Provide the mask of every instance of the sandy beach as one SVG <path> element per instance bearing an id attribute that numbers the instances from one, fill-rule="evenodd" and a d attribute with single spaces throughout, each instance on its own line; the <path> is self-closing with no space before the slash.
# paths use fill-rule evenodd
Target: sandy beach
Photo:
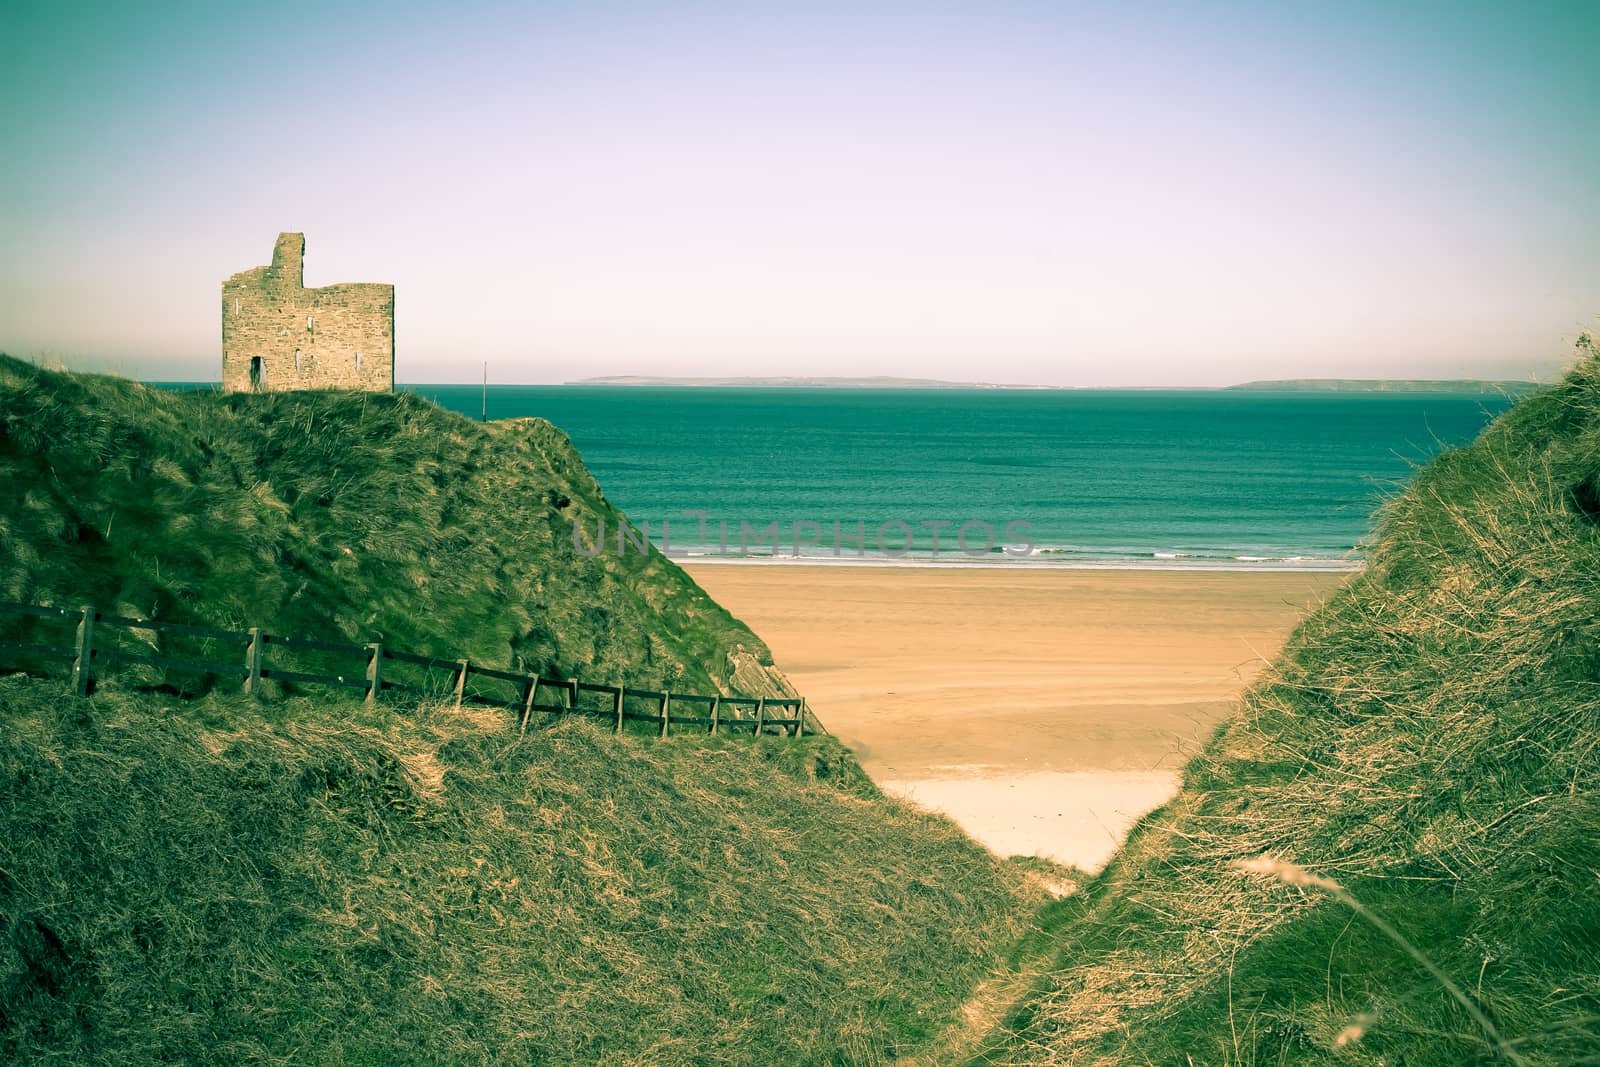
<path id="1" fill-rule="evenodd" d="M 1172 796 L 1183 761 L 1230 710 L 1239 693 L 1278 649 L 1303 613 L 1349 578 L 1344 574 L 1233 572 L 704 564 L 690 567 L 694 580 L 766 640 L 778 661 L 832 733 L 854 749 L 869 774 L 885 788 L 948 814 L 999 854 L 1040 855 L 1090 870 L 1102 865 L 1133 821 Z"/>

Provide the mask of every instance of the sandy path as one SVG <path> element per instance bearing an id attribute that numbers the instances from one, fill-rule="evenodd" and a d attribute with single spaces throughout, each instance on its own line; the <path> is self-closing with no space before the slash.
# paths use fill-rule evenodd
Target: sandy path
<path id="1" fill-rule="evenodd" d="M 948 813 L 1000 854 L 1039 854 L 1090 869 L 1102 864 L 1132 821 L 1171 796 L 1182 761 L 1229 710 L 1243 687 L 1278 649 L 1306 607 L 1331 594 L 1348 576 L 1300 573 L 960 569 L 701 564 L 690 568 L 697 583 L 758 633 L 830 731 L 855 750 L 869 774 L 883 786 Z"/>

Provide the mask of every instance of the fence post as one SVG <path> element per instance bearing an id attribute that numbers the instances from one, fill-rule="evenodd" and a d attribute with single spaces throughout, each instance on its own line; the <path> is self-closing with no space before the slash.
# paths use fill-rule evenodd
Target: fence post
<path id="1" fill-rule="evenodd" d="M 568 712 L 576 712 L 579 694 L 579 680 L 575 677 L 571 677 L 567 679 L 567 695 L 566 708 Z"/>
<path id="2" fill-rule="evenodd" d="M 366 673 L 367 687 L 366 703 L 371 706 L 376 704 L 382 684 L 382 645 L 379 641 L 367 644 L 369 660 Z"/>
<path id="3" fill-rule="evenodd" d="M 80 619 L 76 633 L 75 657 L 71 676 L 74 694 L 78 696 L 87 696 L 92 680 L 93 634 L 96 612 L 92 606 L 84 605 L 81 609 Z"/>
<path id="4" fill-rule="evenodd" d="M 712 699 L 710 715 L 711 720 L 709 732 L 712 736 L 716 735 L 719 723 L 720 703 L 720 695 L 713 695 Z"/>
<path id="5" fill-rule="evenodd" d="M 759 738 L 764 731 L 765 721 L 765 698 L 758 698 L 757 709 L 757 715 L 754 736 Z"/>
<path id="6" fill-rule="evenodd" d="M 244 687 L 245 695 L 256 696 L 260 694 L 260 689 L 264 641 L 262 628 L 253 626 L 248 632 L 249 637 L 246 654 L 246 666 L 247 674 Z"/>
<path id="7" fill-rule="evenodd" d="M 539 681 L 538 676 L 534 676 L 529 679 L 526 689 L 523 708 L 519 730 L 519 735 L 525 735 L 526 729 L 536 697 Z"/>
<path id="8" fill-rule="evenodd" d="M 670 692 L 664 691 L 661 696 L 660 709 L 660 736 L 664 738 L 668 736 L 669 730 L 669 722 Z"/>
<path id="9" fill-rule="evenodd" d="M 468 673 L 470 668 L 468 660 L 462 659 L 457 663 L 458 674 L 455 689 L 455 709 L 460 710 L 463 704 Z"/>
<path id="10" fill-rule="evenodd" d="M 619 684 L 615 687 L 614 702 L 615 724 L 615 731 L 618 736 L 623 733 L 624 715 L 623 703 L 624 699 L 624 686 Z"/>
<path id="11" fill-rule="evenodd" d="M 794 737 L 799 738 L 803 736 L 804 728 L 805 706 L 803 698 L 794 706 L 796 723 Z"/>

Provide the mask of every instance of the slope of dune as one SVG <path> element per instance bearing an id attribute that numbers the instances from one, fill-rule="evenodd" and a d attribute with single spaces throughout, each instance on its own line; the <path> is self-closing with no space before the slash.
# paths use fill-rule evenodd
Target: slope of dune
<path id="1" fill-rule="evenodd" d="M 9 506 L 0 509 L 0 599 L 98 607 L 134 616 L 361 643 L 378 640 L 413 652 L 570 677 L 708 692 L 739 687 L 756 697 L 789 691 L 764 645 L 658 552 L 616 551 L 621 514 L 612 508 L 564 434 L 539 418 L 480 424 L 407 394 L 312 392 L 253 395 L 166 391 L 111 377 L 50 372 L 0 355 L 0 476 Z M 574 547 L 574 523 L 586 551 L 603 521 L 610 547 L 592 558 Z M 17 623 L 0 615 L 0 638 Z"/>
<path id="2" fill-rule="evenodd" d="M 89 698 L 71 696 L 60 664 L 0 649 L 0 1063 L 876 1063 L 918 1053 L 1001 960 L 1040 902 L 1035 879 L 983 851 L 948 822 L 883 797 L 832 738 L 618 737 L 585 720 L 538 720 L 524 735 L 507 711 L 395 696 L 369 706 L 336 690 L 274 686 L 247 698 L 234 679 L 143 666 L 106 670 Z M 660 555 L 576 552 L 572 524 L 621 521 L 562 434 L 538 419 L 482 426 L 408 396 L 315 393 L 248 396 L 164 392 L 109 378 L 50 373 L 0 358 L 0 599 L 96 606 L 122 614 L 390 646 L 556 675 L 770 695 L 788 688 L 761 642 Z M 0 642 L 41 638 L 54 622 L 0 614 Z"/>
<path id="3" fill-rule="evenodd" d="M 1561 384 L 1524 400 L 1490 426 L 1473 445 L 1438 457 L 1382 512 L 1367 570 L 1305 622 L 1203 754 L 1189 764 L 1178 799 L 1145 820 L 1100 878 L 1049 915 L 1053 939 L 1046 971 L 989 1037 L 984 1062 L 1014 1064 L 1208 1063 L 1557 1064 L 1591 1062 L 1600 1046 L 1600 593 L 1600 359 L 1586 340 L 1579 365 Z"/>

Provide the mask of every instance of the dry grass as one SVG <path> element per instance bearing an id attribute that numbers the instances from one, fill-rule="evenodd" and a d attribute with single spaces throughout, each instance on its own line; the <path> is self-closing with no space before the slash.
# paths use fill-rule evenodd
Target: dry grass
<path id="1" fill-rule="evenodd" d="M 107 1063 L 885 1063 L 922 1049 L 999 959 L 1040 898 L 1020 871 L 996 861 L 949 824 L 883 798 L 833 740 L 677 738 L 639 743 L 574 721 L 518 736 L 499 713 L 361 704 L 279 688 L 267 701 L 242 700 L 228 684 L 138 667 L 115 672 L 88 702 L 68 697 L 59 679 L 0 678 L 0 1060 Z M 485 664 L 657 688 L 778 695 L 788 689 L 760 641 L 661 555 L 587 558 L 572 550 L 572 522 L 619 521 L 565 437 L 540 419 L 481 426 L 408 395 L 169 393 L 106 377 L 50 373 L 0 356 L 0 482 L 12 493 L 0 515 L 0 599 L 95 605 L 159 619 L 390 646 Z M 63 641 L 43 623 L 0 615 L 0 639 Z M 162 637 L 163 654 L 217 659 L 223 650 Z M 306 654 L 284 666 L 346 671 Z"/>
<path id="2" fill-rule="evenodd" d="M 57 683 L 0 678 L 0 1060 L 108 1063 L 883 1063 L 913 1053 L 955 1014 L 1041 899 L 1020 871 L 994 860 L 947 822 L 883 798 L 833 740 L 622 740 L 578 721 L 526 734 L 444 710 L 300 702 L 262 705 L 218 697 L 185 706 L 122 693 L 75 701 Z"/>
<path id="3" fill-rule="evenodd" d="M 990 1038 L 988 1062 L 1046 1064 L 1593 1063 L 1600 1049 L 1600 627 L 1600 529 L 1581 504 L 1600 467 L 1600 362 L 1588 352 L 1566 383 L 1521 403 L 1472 445 L 1434 461 L 1382 514 L 1369 570 L 1302 625 L 1273 669 L 1247 695 L 1239 715 L 1189 767 L 1180 798 L 1146 820 L 1121 854 L 1060 920 L 1055 966 Z M 1307 874 L 1298 880 L 1242 870 L 1239 863 L 1269 856 Z"/>

